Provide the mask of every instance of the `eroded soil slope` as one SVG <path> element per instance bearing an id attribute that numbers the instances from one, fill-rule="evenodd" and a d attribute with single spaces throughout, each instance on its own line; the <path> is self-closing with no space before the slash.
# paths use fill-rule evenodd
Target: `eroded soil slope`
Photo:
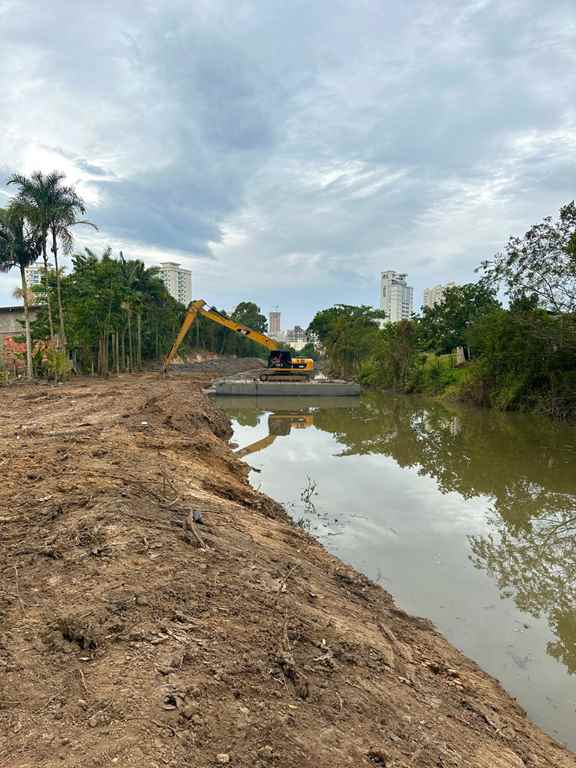
<path id="1" fill-rule="evenodd" d="M 245 466 L 228 449 L 229 424 L 199 390 L 212 374 L 195 374 L 162 381 L 155 375 L 76 383 L 62 387 L 30 386 L 0 391 L 0 463 L 3 474 L 0 495 L 0 762 L 1 768 L 128 766 L 278 766 L 424 768 L 558 768 L 576 765 L 575 760 L 536 729 L 498 685 L 441 638 L 427 622 L 404 615 L 384 591 L 342 564 L 287 520 L 278 506 L 249 487 Z"/>

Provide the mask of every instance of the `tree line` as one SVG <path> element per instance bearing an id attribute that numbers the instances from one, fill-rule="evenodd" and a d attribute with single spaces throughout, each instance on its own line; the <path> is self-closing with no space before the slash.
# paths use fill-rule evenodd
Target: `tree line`
<path id="1" fill-rule="evenodd" d="M 35 172 L 29 177 L 14 175 L 8 181 L 17 191 L 5 209 L 0 209 L 0 271 L 19 270 L 21 286 L 17 294 L 23 301 L 27 376 L 48 375 L 61 379 L 71 371 L 104 375 L 141 369 L 146 360 L 158 360 L 168 352 L 182 322 L 186 308 L 169 294 L 160 277 L 158 268 L 146 266 L 141 260 L 125 258 L 122 252 L 115 256 L 109 247 L 100 255 L 89 249 L 74 253 L 74 228 L 80 225 L 97 227 L 84 218 L 88 206 L 72 186 L 66 185 L 64 174 Z M 261 356 L 266 353 L 252 342 L 199 317 L 182 350 L 196 349 L 241 356 Z M 254 302 L 241 302 L 231 313 L 231 318 L 265 332 L 268 323 Z M 32 287 L 27 284 L 26 269 L 37 262 L 41 263 L 42 284 Z M 62 269 L 61 258 L 63 254 L 71 257 L 72 270 L 68 273 Z M 31 319 L 31 305 L 37 318 Z"/>
<path id="2" fill-rule="evenodd" d="M 341 376 L 352 376 L 372 387 L 403 392 L 422 392 L 445 395 L 504 410 L 533 410 L 561 418 L 576 418 L 576 205 L 572 202 L 561 208 L 558 219 L 548 217 L 520 237 L 511 237 L 502 251 L 480 265 L 478 282 L 448 288 L 442 301 L 409 320 L 383 324 L 384 313 L 365 306 L 338 305 L 317 313 L 308 330 L 320 339 L 332 371 Z M 455 364 L 454 351 L 459 348 L 466 361 L 460 367 Z M 507 306 L 503 306 L 500 296 L 506 297 Z"/>

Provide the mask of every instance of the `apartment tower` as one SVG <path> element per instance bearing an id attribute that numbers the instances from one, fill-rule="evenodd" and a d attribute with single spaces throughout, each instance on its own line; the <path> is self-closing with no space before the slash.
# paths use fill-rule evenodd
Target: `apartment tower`
<path id="1" fill-rule="evenodd" d="M 410 319 L 413 309 L 413 287 L 407 285 L 407 275 L 390 270 L 381 273 L 380 306 L 386 315 L 385 322 L 396 322 Z"/>

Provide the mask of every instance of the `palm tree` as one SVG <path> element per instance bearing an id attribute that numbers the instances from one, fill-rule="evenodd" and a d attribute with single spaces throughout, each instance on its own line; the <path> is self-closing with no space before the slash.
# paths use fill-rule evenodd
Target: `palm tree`
<path id="1" fill-rule="evenodd" d="M 19 268 L 21 279 L 21 294 L 24 306 L 26 346 L 27 377 L 31 380 L 33 376 L 32 355 L 32 347 L 29 309 L 31 296 L 27 285 L 25 269 L 38 259 L 42 252 L 42 237 L 38 230 L 32 226 L 20 214 L 19 208 L 12 206 L 7 209 L 0 210 L 0 271 L 7 271 L 15 266 Z"/>
<path id="2" fill-rule="evenodd" d="M 69 228 L 80 224 L 90 226 L 97 230 L 96 225 L 86 220 L 76 219 L 76 209 L 81 212 L 85 211 L 84 205 L 82 201 L 71 188 L 64 188 L 64 191 L 68 190 L 67 196 L 63 196 L 61 204 L 55 208 L 50 225 L 50 231 L 52 239 L 52 245 L 51 250 L 54 256 L 54 261 L 56 276 L 57 297 L 59 316 L 60 334 L 63 346 L 66 346 L 66 339 L 64 317 L 61 292 L 61 274 L 58 263 L 58 238 L 61 241 L 64 253 L 68 254 L 72 252 L 73 238 Z"/>
<path id="3" fill-rule="evenodd" d="M 15 204 L 19 208 L 21 215 L 35 224 L 41 234 L 42 254 L 45 270 L 45 284 L 50 334 L 54 337 L 54 326 L 49 292 L 47 244 L 49 232 L 52 236 L 52 250 L 56 275 L 57 296 L 59 319 L 59 332 L 61 343 L 65 345 L 65 331 L 64 314 L 61 295 L 61 275 L 58 263 L 58 237 L 64 245 L 64 252 L 69 252 L 72 242 L 71 227 L 77 224 L 95 225 L 76 218 L 78 214 L 84 214 L 86 210 L 84 201 L 71 186 L 67 186 L 62 183 L 65 177 L 63 173 L 55 171 L 45 175 L 38 170 L 29 177 L 21 175 L 14 175 L 8 180 L 8 184 L 16 184 L 19 188 Z"/>
<path id="4" fill-rule="evenodd" d="M 137 336 L 136 353 L 133 363 L 133 367 L 142 365 L 142 316 L 146 306 L 145 297 L 152 297 L 157 295 L 162 286 L 158 278 L 160 270 L 155 267 L 147 268 L 141 260 L 127 260 L 120 250 L 121 272 L 125 297 L 122 307 L 127 314 L 128 324 L 129 344 L 131 359 L 133 355 L 131 318 L 134 311 L 136 318 L 136 330 Z"/>

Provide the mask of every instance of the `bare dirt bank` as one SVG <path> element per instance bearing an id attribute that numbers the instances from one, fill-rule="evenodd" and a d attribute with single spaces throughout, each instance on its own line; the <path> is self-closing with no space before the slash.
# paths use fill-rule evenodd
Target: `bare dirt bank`
<path id="1" fill-rule="evenodd" d="M 0 465 L 4 475 L 0 490 L 0 768 L 207 766 L 385 766 L 389 768 L 566 768 L 576 760 L 532 725 L 497 683 L 447 643 L 428 622 L 405 615 L 384 591 L 344 565 L 289 522 L 279 506 L 249 487 L 246 468 L 225 445 L 230 432 L 228 421 L 199 391 L 213 374 L 198 373 L 162 381 L 154 374 L 103 381 L 81 381 L 62 387 L 26 386 L 0 391 Z M 203 524 L 188 522 L 192 512 L 202 516 Z"/>

